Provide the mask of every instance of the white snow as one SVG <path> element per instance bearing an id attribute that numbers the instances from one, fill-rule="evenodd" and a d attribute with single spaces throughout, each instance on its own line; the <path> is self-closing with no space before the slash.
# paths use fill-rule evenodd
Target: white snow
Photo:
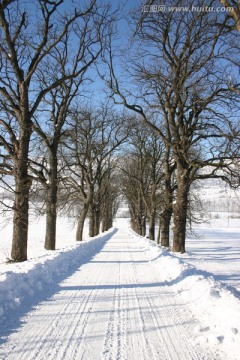
<path id="1" fill-rule="evenodd" d="M 222 220 L 211 228 L 206 224 L 197 229 L 200 238 L 187 240 L 187 253 L 183 255 L 176 255 L 161 248 L 151 241 L 136 235 L 130 230 L 126 219 L 118 219 L 113 229 L 95 238 L 76 244 L 74 237 L 74 226 L 66 220 L 59 219 L 57 239 L 57 251 L 46 252 L 43 248 L 45 219 L 38 220 L 32 219 L 29 241 L 29 261 L 16 264 L 6 264 L 5 260 L 10 254 L 10 224 L 2 230 L 0 244 L 0 359 L 106 359 L 171 360 L 210 359 L 239 359 L 240 345 L 240 298 L 239 294 L 240 262 L 240 228 L 235 223 L 235 228 L 219 227 L 224 225 Z"/>
<path id="2" fill-rule="evenodd" d="M 151 256 L 158 272 L 163 281 L 163 285 L 172 289 L 192 313 L 194 317 L 200 322 L 193 330 L 194 337 L 196 342 L 218 347 L 225 352 L 227 359 L 239 359 L 240 343 L 240 301 L 235 292 L 231 292 L 230 290 L 204 271 L 199 270 L 195 267 L 186 263 L 185 259 L 179 259 L 179 255 L 177 256 L 157 247 L 149 241 L 148 247 L 150 247 Z"/>
<path id="3" fill-rule="evenodd" d="M 227 219 L 221 219 L 217 220 L 213 220 L 211 226 L 202 224 L 203 225 L 195 229 L 195 233 L 197 237 L 190 237 L 187 241 L 187 253 L 180 256 L 186 262 L 205 272 L 207 276 L 209 274 L 213 275 L 215 280 L 220 281 L 227 286 L 240 298 L 240 219 L 230 219 L 230 227 L 227 227 L 228 221 Z"/>

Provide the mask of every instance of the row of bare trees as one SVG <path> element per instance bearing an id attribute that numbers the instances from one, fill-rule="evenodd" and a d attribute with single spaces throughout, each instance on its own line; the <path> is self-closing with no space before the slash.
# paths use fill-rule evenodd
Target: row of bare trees
<path id="1" fill-rule="evenodd" d="M 11 256 L 14 261 L 23 261 L 27 259 L 28 226 L 29 218 L 29 199 L 32 182 L 37 178 L 45 188 L 46 200 L 47 225 L 45 247 L 49 249 L 55 248 L 57 191 L 58 185 L 58 153 L 60 141 L 64 132 L 64 127 L 74 98 L 82 92 L 90 70 L 96 63 L 104 47 L 105 38 L 111 32 L 111 17 L 109 6 L 101 6 L 94 0 L 89 2 L 69 3 L 67 8 L 62 0 L 57 1 L 35 0 L 30 3 L 6 0 L 0 2 L 0 118 L 1 176 L 8 176 L 6 183 L 12 187 L 14 194 L 13 217 L 13 235 Z M 42 148 L 44 156 L 40 156 L 36 151 L 37 138 L 41 139 Z M 35 141 L 32 137 L 37 134 Z"/>
<path id="2" fill-rule="evenodd" d="M 89 233 L 91 237 L 100 234 L 100 221 L 104 232 L 111 227 L 114 215 L 117 209 L 116 203 L 119 193 L 113 180 L 116 170 L 115 152 L 119 151 L 119 147 L 126 140 L 127 134 L 124 128 L 124 121 L 128 122 L 126 117 L 109 109 L 108 105 L 101 105 L 98 109 L 91 107 L 81 107 L 75 103 L 68 112 L 62 133 L 59 137 L 57 150 L 53 154 L 49 139 L 54 143 L 50 135 L 37 131 L 33 141 L 34 150 L 31 154 L 29 170 L 29 175 L 34 182 L 33 190 L 35 194 L 35 198 L 39 198 L 39 203 L 42 208 L 44 203 L 44 214 L 46 211 L 46 228 L 45 249 L 54 250 L 56 245 L 56 227 L 57 213 L 59 208 L 69 213 L 79 212 L 76 236 L 77 241 L 83 241 L 83 230 L 87 214 L 89 218 Z"/>
<path id="3" fill-rule="evenodd" d="M 119 166 L 121 174 L 122 191 L 128 203 L 131 219 L 132 228 L 140 235 L 146 236 L 146 225 L 149 224 L 149 238 L 155 240 L 155 231 L 156 221 L 159 217 L 159 212 L 162 206 L 163 198 L 162 194 L 163 180 L 163 173 L 164 145 L 156 132 L 149 128 L 139 119 L 135 119 L 135 123 L 129 134 L 127 150 L 122 159 L 123 164 Z"/>
<path id="4" fill-rule="evenodd" d="M 69 199 L 70 203 L 75 199 L 79 199 L 83 206 L 79 215 L 76 238 L 78 240 L 82 240 L 83 228 L 87 213 L 89 217 L 89 235 L 92 236 L 98 235 L 100 231 L 100 224 L 102 221 L 102 227 L 104 231 L 109 229 L 112 225 L 113 218 L 117 209 L 118 185 L 116 179 L 116 168 L 118 156 L 116 152 L 119 150 L 120 145 L 126 141 L 128 132 L 125 128 L 128 120 L 124 115 L 120 115 L 108 109 L 108 107 L 104 107 L 97 110 L 90 109 L 83 112 L 78 109 L 74 112 L 69 125 L 69 130 L 65 133 L 62 149 L 62 157 L 64 169 L 64 177 L 63 182 L 70 195 Z"/>
<path id="5" fill-rule="evenodd" d="M 133 229 L 142 235 L 146 234 L 146 222 L 149 222 L 149 238 L 155 239 L 155 222 L 160 219 L 161 244 L 169 247 L 169 228 L 173 214 L 173 251 L 185 252 L 186 227 L 191 187 L 196 180 L 219 177 L 236 187 L 239 183 L 239 38 L 236 7 L 233 15 L 206 11 L 157 11 L 141 12 L 140 7 L 131 17 L 132 32 L 129 42 L 129 49 L 118 53 L 119 42 L 114 46 L 114 18 L 108 5 L 101 5 L 95 0 L 87 3 L 69 4 L 67 8 L 62 0 L 57 1 L 35 0 L 29 4 L 19 1 L 4 0 L 0 4 L 0 164 L 1 181 L 14 193 L 12 257 L 13 261 L 23 261 L 27 259 L 29 204 L 31 189 L 36 189 L 44 201 L 46 214 L 46 228 L 45 249 L 55 249 L 57 209 L 60 194 L 67 207 L 78 206 L 80 210 L 76 238 L 81 241 L 85 218 L 89 214 L 89 235 L 93 236 L 99 233 L 101 221 L 103 230 L 111 226 L 116 207 L 118 191 L 120 187 L 128 201 Z M 128 115 L 111 110 L 109 106 L 85 106 L 82 100 L 92 75 L 99 74 L 109 89 L 109 97 L 129 110 Z M 204 8 L 203 0 L 188 3 L 189 8 Z M 182 0 L 172 0 L 167 4 L 175 7 L 185 5 Z M 119 154 L 119 147 L 128 139 L 126 154 Z M 116 165 L 121 171 L 122 182 L 120 186 Z M 148 0 L 147 5 L 158 5 L 156 0 Z M 211 1 L 211 6 L 217 6 L 218 1 Z M 91 72 L 94 65 L 98 69 Z"/>
<path id="6" fill-rule="evenodd" d="M 191 186 L 197 180 L 218 177 L 234 186 L 239 186 L 239 90 L 239 36 L 232 18 L 221 13 L 204 11 L 170 11 L 167 6 L 165 11 L 151 11 L 151 5 L 158 5 L 156 0 L 147 1 L 149 12 L 134 12 L 131 21 L 133 30 L 129 50 L 122 55 L 122 65 L 127 76 L 124 81 L 119 72 L 119 58 L 116 62 L 116 49 L 114 49 L 114 39 L 109 38 L 108 51 L 105 55 L 105 61 L 110 75 L 102 75 L 110 90 L 110 95 L 117 104 L 121 104 L 139 116 L 158 136 L 164 146 L 163 177 L 164 208 L 161 213 L 163 230 L 162 238 L 164 245 L 169 245 L 169 224 L 173 212 L 173 251 L 185 252 L 186 225 Z M 135 195 L 139 205 L 139 215 L 133 214 L 132 204 L 130 203 L 134 230 L 138 216 L 144 229 L 144 218 L 141 214 L 142 209 L 148 207 L 144 191 L 148 187 L 138 178 L 139 188 Z M 136 171 L 139 166 L 151 166 L 151 160 L 146 160 L 147 164 L 143 165 L 140 147 Z M 194 5 L 204 9 L 204 3 L 200 0 L 188 3 L 190 10 Z M 184 1 L 171 0 L 167 4 L 176 7 L 184 6 Z M 137 177 L 134 175 L 129 185 L 135 190 L 132 180 Z M 217 1 L 211 1 L 211 6 L 218 6 Z"/>

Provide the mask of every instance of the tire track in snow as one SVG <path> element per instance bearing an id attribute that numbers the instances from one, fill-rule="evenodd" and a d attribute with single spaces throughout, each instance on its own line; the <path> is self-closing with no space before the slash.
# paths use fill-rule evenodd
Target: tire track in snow
<path id="1" fill-rule="evenodd" d="M 75 359 L 77 354 L 78 349 L 84 341 L 86 330 L 95 299 L 97 298 L 99 290 L 97 284 L 101 281 L 102 273 L 100 273 L 91 289 L 82 294 L 81 298 L 77 292 L 70 301 L 76 299 L 75 303 L 80 305 L 75 308 L 75 305 L 72 305 L 73 310 L 75 310 L 76 316 L 69 317 L 65 329 L 60 336 L 65 339 L 64 347 L 59 348 L 56 356 L 51 357 L 53 360 L 57 357 L 63 359 Z M 69 310 L 69 300 L 67 301 L 68 305 L 67 307 Z M 85 280 L 82 287 L 87 283 Z M 67 281 L 64 285 L 68 285 Z"/>
<path id="2" fill-rule="evenodd" d="M 147 333 L 147 328 L 148 328 L 142 307 L 141 303 L 140 296 L 137 285 L 142 283 L 136 280 L 136 263 L 133 261 L 137 261 L 135 260 L 130 252 L 131 256 L 132 266 L 131 271 L 129 271 L 130 277 L 130 284 L 136 284 L 136 286 L 132 288 L 130 294 L 131 294 L 129 304 L 129 309 L 134 309 L 131 311 L 132 315 L 129 324 L 133 332 L 139 333 L 137 345 L 136 349 L 137 353 L 135 356 L 137 360 L 139 358 L 148 359 L 155 359 L 154 354 L 152 350 L 151 343 L 148 338 Z M 134 338 L 136 337 L 135 335 L 132 342 L 132 346 L 134 346 Z M 136 327 L 137 323 L 138 325 L 137 330 Z"/>
<path id="3" fill-rule="evenodd" d="M 107 266 L 105 265 L 103 271 L 98 273 L 98 277 L 96 275 L 94 284 L 91 284 L 92 289 L 85 291 L 85 295 L 81 297 L 82 304 L 79 309 L 77 313 L 77 321 L 75 325 L 70 327 L 71 332 L 67 329 L 63 337 L 68 337 L 68 340 L 63 350 L 59 351 L 58 356 L 62 359 L 76 359 L 79 349 L 84 341 L 86 336 L 86 331 L 93 308 L 100 291 L 99 287 L 99 283 L 102 283 L 102 279 L 105 275 Z M 84 285 L 87 284 L 87 279 L 82 286 L 84 289 Z M 74 337 L 78 332 L 79 334 L 74 340 Z M 75 341 L 75 345 L 71 344 Z"/>
<path id="4" fill-rule="evenodd" d="M 201 355 L 197 354 L 189 343 L 190 338 L 186 335 L 185 331 L 182 327 L 182 323 L 179 323 L 179 313 L 176 306 L 174 309 L 170 304 L 171 302 L 171 298 L 166 296 L 163 291 L 158 293 L 159 299 L 156 295 L 150 296 L 144 287 L 144 296 L 147 301 L 148 307 L 148 315 L 152 322 L 153 326 L 156 330 L 156 335 L 152 340 L 151 338 L 152 359 L 161 359 L 165 360 L 170 359 L 198 360 L 203 359 Z M 143 270 L 139 266 L 135 266 L 136 279 L 140 280 L 144 275 Z M 158 280 L 154 275 L 153 280 L 157 285 Z M 159 306 L 161 301 L 161 307 Z M 139 306 L 140 310 L 141 306 Z"/>
<path id="5" fill-rule="evenodd" d="M 125 265 L 126 259 L 120 259 L 118 265 L 118 276 L 116 282 L 116 287 L 114 294 L 108 322 L 108 328 L 104 345 L 103 358 L 104 360 L 129 359 L 129 348 L 132 351 L 131 360 L 133 355 L 135 359 L 159 359 L 157 351 L 157 357 L 155 356 L 155 352 L 151 345 L 151 340 L 146 336 L 147 328 L 146 320 L 143 312 L 141 309 L 141 303 L 139 300 L 139 295 L 136 287 L 128 288 L 129 284 L 140 284 L 142 283 L 136 280 L 136 267 L 133 265 L 135 260 L 131 254 L 132 249 L 129 244 L 130 239 L 132 244 L 132 236 L 126 241 L 127 234 L 126 237 L 121 236 L 118 240 L 125 241 L 124 249 L 130 248 L 130 250 L 127 258 L 130 265 Z M 125 339 L 122 338 L 121 325 L 124 317 Z M 138 248 L 139 245 L 135 243 L 134 246 Z M 119 317 L 119 313 L 124 314 Z M 122 269 L 126 266 L 127 270 Z M 121 289 L 118 288 L 121 283 Z"/>
<path id="6" fill-rule="evenodd" d="M 126 334 L 127 330 L 126 319 L 126 299 L 125 288 L 121 286 L 122 282 L 121 273 L 121 261 L 118 264 L 118 269 L 116 279 L 116 287 L 114 291 L 111 308 L 108 320 L 107 331 L 105 335 L 104 348 L 102 355 L 102 359 L 107 360 L 123 360 L 128 359 L 127 350 L 127 338 Z"/>
<path id="7" fill-rule="evenodd" d="M 80 329 L 80 333 L 75 343 L 75 346 L 72 345 L 71 347 L 74 351 L 69 351 L 69 347 L 66 347 L 66 350 L 62 356 L 58 355 L 62 359 L 74 359 L 83 358 L 95 360 L 95 355 L 91 355 L 91 348 L 94 346 L 87 340 L 88 334 L 90 334 L 94 331 L 96 316 L 91 316 L 93 311 L 96 315 L 99 310 L 101 311 L 101 305 L 99 308 L 99 298 L 101 298 L 102 289 L 101 288 L 105 281 L 109 273 L 108 257 L 111 255 L 109 254 L 105 262 L 101 262 L 101 272 L 94 263 L 94 259 L 91 265 L 91 269 L 89 269 L 89 264 L 86 268 L 87 274 L 91 270 L 95 276 L 90 283 L 88 278 L 81 287 L 84 288 L 86 284 L 85 306 L 79 313 L 79 326 L 76 326 L 75 329 Z M 73 339 L 69 337 L 69 342 L 73 342 Z M 92 321 L 90 324 L 90 318 Z M 85 346 L 85 339 L 86 341 L 86 346 Z M 94 343 L 94 340 L 90 341 Z M 98 258 L 98 254 L 97 256 L 95 258 Z M 80 300 L 82 300 L 82 295 Z M 77 279 L 77 283 L 79 282 Z"/>
<path id="8" fill-rule="evenodd" d="M 23 317 L 22 322 L 26 323 L 25 330 L 20 340 L 13 335 L 14 344 L 9 343 L 5 344 L 7 348 L 4 359 L 15 360 L 21 356 L 21 360 L 40 359 L 74 359 L 81 343 L 84 339 L 84 336 L 93 304 L 98 295 L 99 289 L 97 284 L 102 283 L 102 279 L 107 271 L 107 262 L 103 267 L 101 272 L 96 272 L 97 276 L 93 277 L 94 283 L 89 286 L 88 270 L 89 264 L 82 265 L 72 276 L 61 284 L 59 293 L 56 294 L 49 300 L 39 304 L 29 315 Z M 73 290 L 61 290 L 69 286 L 69 289 L 79 287 L 79 279 L 81 279 L 81 284 L 79 291 Z M 41 318 L 40 326 L 35 326 L 31 323 L 39 318 Z M 73 337 L 75 333 L 80 333 L 74 339 Z M 86 286 L 87 290 L 80 290 L 85 288 Z M 24 335 L 26 333 L 26 341 Z"/>
<path id="9" fill-rule="evenodd" d="M 91 306 L 85 311 L 84 325 L 81 331 L 81 341 L 82 342 L 78 341 L 73 354 L 69 354 L 69 359 L 77 359 L 81 356 L 82 359 L 82 354 L 78 355 L 81 353 L 86 353 L 86 358 L 90 359 L 89 358 L 88 351 L 84 345 L 84 340 L 88 345 L 87 334 L 92 332 L 94 328 L 94 322 L 92 322 L 93 325 L 89 326 L 89 321 L 92 317 L 92 312 L 96 313 L 100 310 L 99 306 L 99 298 L 101 298 L 101 294 L 102 290 L 101 287 L 105 280 L 109 271 L 109 267 L 107 261 L 102 265 L 101 271 L 96 271 L 96 273 L 100 275 L 95 278 L 95 282 L 89 286 L 93 288 L 89 293 L 88 297 L 86 301 L 86 305 L 91 302 Z M 81 345 L 83 346 L 81 351 Z M 66 359 L 63 356 L 62 359 Z"/>
<path id="10" fill-rule="evenodd" d="M 126 271 L 128 275 L 126 284 L 133 284 L 133 287 L 128 287 L 127 297 L 127 333 L 128 345 L 132 352 L 131 359 L 161 359 L 207 360 L 220 359 L 212 354 L 208 355 L 203 353 L 195 345 L 189 332 L 189 327 L 185 326 L 186 319 L 182 319 L 179 307 L 179 303 L 173 301 L 175 293 L 169 292 L 168 294 L 165 287 L 161 286 L 159 280 L 155 274 L 155 268 L 150 262 L 142 260 L 147 258 L 147 251 L 143 252 L 139 261 L 136 261 L 136 253 L 130 251 L 131 264 Z M 121 359 L 125 359 L 125 357 L 120 357 L 117 351 L 117 346 L 114 347 L 114 338 L 116 344 L 119 333 L 117 324 L 121 320 L 117 315 L 117 310 L 120 307 L 116 305 L 119 294 L 119 290 L 117 287 L 114 294 L 112 307 L 110 313 L 108 328 L 105 343 L 105 355 L 104 359 L 108 360 Z M 135 239 L 134 249 L 138 249 L 139 245 Z M 128 248 L 129 238 L 125 247 Z M 122 277 L 122 283 L 124 288 L 124 282 Z M 119 280 L 115 283 L 120 284 Z M 134 239 L 132 235 L 131 241 Z M 186 315 L 190 315 L 186 311 Z M 138 336 L 134 335 L 138 333 Z"/>
<path id="11" fill-rule="evenodd" d="M 151 276 L 147 283 L 152 284 L 157 284 L 152 287 L 155 292 L 154 296 L 149 296 L 149 292 L 147 291 L 147 287 L 143 287 L 144 296 L 147 301 L 149 309 L 149 314 L 159 336 L 154 336 L 151 341 L 151 345 L 153 348 L 153 354 L 151 358 L 156 359 L 161 359 L 165 360 L 169 359 L 190 360 L 220 360 L 219 354 L 218 356 L 210 352 L 208 356 L 208 351 L 202 354 L 202 349 L 196 345 L 190 332 L 192 318 L 191 313 L 184 308 L 176 301 L 177 297 L 177 293 L 173 290 L 159 284 L 159 279 L 156 275 L 156 267 L 149 262 L 148 265 L 148 272 Z M 134 264 L 135 268 L 136 279 L 140 284 L 146 273 L 143 265 L 139 264 L 138 265 Z M 183 308 L 185 316 L 183 319 L 180 308 Z"/>
<path id="12" fill-rule="evenodd" d="M 220 360 L 193 343 L 187 321 L 192 321 L 187 309 L 179 301 L 173 288 L 160 284 L 160 279 L 153 264 L 149 260 L 147 249 L 142 246 L 131 233 L 129 237 L 128 231 L 121 230 L 105 243 L 102 251 L 98 253 L 86 264 L 60 284 L 59 291 L 48 300 L 38 305 L 36 309 L 23 318 L 23 323 L 16 333 L 11 334 L 8 342 L 4 344 L 4 351 L 2 359 L 14 360 L 18 359 L 25 360 L 42 359 L 57 360 L 155 360 Z M 186 318 L 182 316 L 182 309 Z"/>

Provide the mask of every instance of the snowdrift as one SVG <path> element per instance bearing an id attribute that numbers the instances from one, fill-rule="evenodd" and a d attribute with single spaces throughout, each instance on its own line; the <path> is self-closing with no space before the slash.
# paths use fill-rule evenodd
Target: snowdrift
<path id="1" fill-rule="evenodd" d="M 225 286 L 215 280 L 207 273 L 197 269 L 177 257 L 166 249 L 160 247 L 151 241 L 141 237 L 142 245 L 146 247 L 151 260 L 154 264 L 159 275 L 162 281 L 162 285 L 166 287 L 170 286 L 174 288 L 177 296 L 181 298 L 183 303 L 188 305 L 193 317 L 196 321 L 196 325 L 193 331 L 196 342 L 205 343 L 212 345 L 219 345 L 224 353 L 228 353 L 228 359 L 235 359 L 239 358 L 240 346 L 240 300 Z"/>
<path id="2" fill-rule="evenodd" d="M 53 293 L 56 285 L 64 278 L 70 275 L 77 268 L 87 262 L 93 257 L 95 253 L 99 252 L 104 244 L 116 231 L 116 229 L 112 229 L 102 235 L 100 235 L 88 240 L 66 248 L 61 250 L 49 251 L 49 254 L 21 263 L 10 263 L 5 265 L 6 271 L 0 274 L 0 321 L 7 318 L 9 313 L 21 307 L 21 311 L 31 302 L 30 298 L 36 298 L 36 302 L 41 301 L 46 291 L 50 295 L 49 288 Z"/>

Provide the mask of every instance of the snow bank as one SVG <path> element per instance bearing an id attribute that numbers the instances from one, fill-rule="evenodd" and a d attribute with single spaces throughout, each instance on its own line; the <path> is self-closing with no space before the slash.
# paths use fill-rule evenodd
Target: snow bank
<path id="1" fill-rule="evenodd" d="M 143 246 L 145 246 L 148 251 L 150 261 L 155 265 L 161 279 L 163 286 L 169 287 L 173 287 L 177 296 L 181 298 L 183 304 L 187 305 L 192 314 L 192 316 L 196 321 L 196 326 L 193 331 L 196 343 L 207 343 L 213 346 L 220 347 L 223 353 L 227 354 L 227 359 L 239 359 L 240 345 L 240 300 L 226 287 L 215 280 L 207 273 L 197 269 L 191 265 L 187 264 L 172 253 L 150 241 L 140 237 Z"/>
<path id="2" fill-rule="evenodd" d="M 0 276 L 0 318 L 7 318 L 8 314 L 20 307 L 24 307 L 29 297 L 36 296 L 57 283 L 73 269 L 89 261 L 91 257 L 101 249 L 103 245 L 116 231 L 116 229 L 112 229 L 102 235 L 100 235 L 85 242 L 75 244 L 64 249 L 53 251 L 51 251 L 46 255 L 20 263 L 10 263 L 5 265 Z"/>
<path id="3" fill-rule="evenodd" d="M 180 303 L 186 305 L 196 324 L 193 330 L 193 337 L 197 343 L 206 343 L 219 348 L 227 355 L 226 359 L 239 359 L 240 345 L 240 300 L 226 287 L 213 279 L 208 273 L 195 268 L 165 249 L 161 248 L 151 241 L 136 235 L 136 239 L 146 251 L 148 257 L 155 268 L 162 287 L 167 290 L 170 286 L 178 298 L 177 307 Z M 74 245 L 39 256 L 22 263 L 1 265 L 0 284 L 0 320 L 4 321 L 13 310 L 24 309 L 26 302 L 33 303 L 35 298 L 37 303 L 50 293 L 49 289 L 56 290 L 55 285 L 75 271 L 79 267 L 89 261 L 96 253 L 100 251 L 106 241 L 112 236 L 116 229 L 112 229 L 102 235 Z"/>

